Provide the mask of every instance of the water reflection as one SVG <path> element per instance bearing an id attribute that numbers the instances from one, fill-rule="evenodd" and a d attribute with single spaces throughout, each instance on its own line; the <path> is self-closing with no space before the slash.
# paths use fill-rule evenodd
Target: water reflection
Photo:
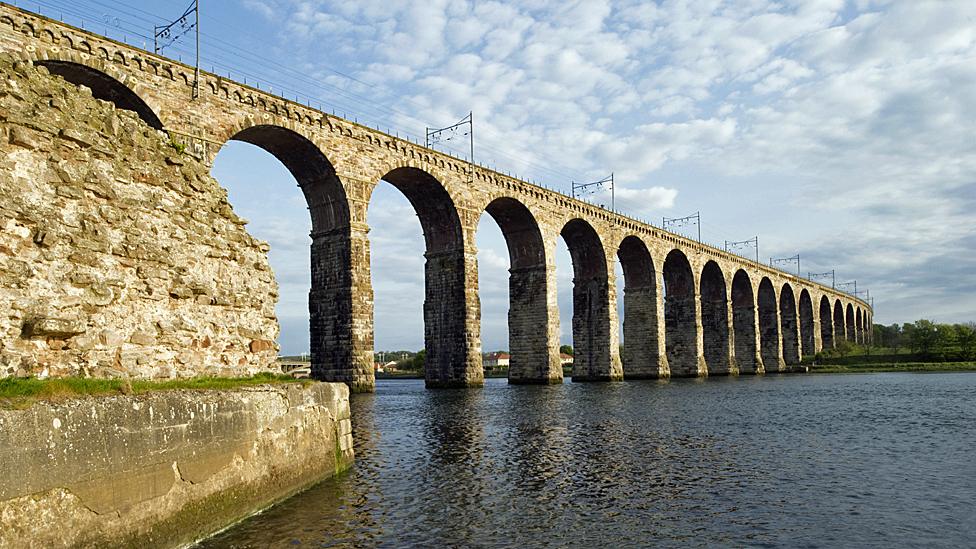
<path id="1" fill-rule="evenodd" d="M 357 395 L 352 402 L 357 461 L 353 470 L 288 501 L 202 545 L 206 547 L 262 547 L 288 545 L 324 547 L 505 546 L 870 545 L 965 545 L 975 538 L 971 518 L 975 471 L 973 463 L 976 374 L 914 376 L 893 374 L 872 376 L 777 376 L 591 384 L 531 387 L 490 380 L 483 390 L 426 391 L 421 382 L 383 381 L 375 395 Z"/>

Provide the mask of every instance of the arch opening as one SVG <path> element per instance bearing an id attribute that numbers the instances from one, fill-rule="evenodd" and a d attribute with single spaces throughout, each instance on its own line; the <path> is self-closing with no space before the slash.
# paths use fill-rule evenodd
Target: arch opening
<path id="1" fill-rule="evenodd" d="M 230 137 L 230 141 L 244 142 L 262 149 L 277 159 L 295 179 L 305 199 L 310 218 L 311 232 L 309 289 L 307 296 L 309 347 L 313 377 L 325 380 L 346 382 L 354 391 L 371 391 L 374 384 L 372 353 L 373 337 L 371 308 L 364 308 L 353 299 L 354 277 L 350 271 L 355 243 L 349 230 L 349 211 L 345 193 L 332 164 L 319 147 L 303 136 L 289 129 L 270 125 L 257 125 L 242 130 Z"/>
<path id="2" fill-rule="evenodd" d="M 661 377 L 664 370 L 664 357 L 659 340 L 657 319 L 658 313 L 658 302 L 656 273 L 651 256 L 644 242 L 638 237 L 631 235 L 622 240 L 617 252 L 617 256 L 622 269 L 624 282 L 623 295 L 624 306 L 622 363 L 624 377 L 630 379 L 649 379 Z"/>
<path id="3" fill-rule="evenodd" d="M 510 358 L 508 374 L 509 383 L 561 383 L 563 375 L 558 352 L 558 332 L 553 329 L 548 307 L 549 295 L 553 291 L 549 279 L 542 235 L 534 216 L 525 205 L 513 198 L 504 197 L 495 199 L 486 207 L 485 212 L 495 221 L 503 235 L 509 255 L 509 306 L 507 321 Z"/>
<path id="4" fill-rule="evenodd" d="M 835 302 L 833 312 L 834 330 L 835 340 L 837 343 L 848 340 L 848 334 L 846 333 L 844 317 L 844 311 L 840 300 L 838 298 Z"/>
<path id="5" fill-rule="evenodd" d="M 153 110 L 132 90 L 114 78 L 103 72 L 78 63 L 56 60 L 37 60 L 34 64 L 47 68 L 50 73 L 61 77 L 73 84 L 86 86 L 92 90 L 92 97 L 111 102 L 118 108 L 135 112 L 142 120 L 155 129 L 162 130 L 163 124 Z"/>
<path id="6" fill-rule="evenodd" d="M 610 284 L 606 254 L 599 236 L 589 223 L 579 218 L 568 221 L 562 230 L 561 235 L 569 250 L 573 266 L 573 316 L 572 325 L 574 354 L 573 381 L 608 380 L 622 380 L 622 370 L 619 360 L 611 319 Z"/>
<path id="7" fill-rule="evenodd" d="M 680 250 L 674 249 L 667 255 L 664 265 L 664 291 L 666 339 L 666 353 L 672 376 L 695 376 L 708 374 L 701 355 L 700 337 L 698 332 L 697 317 L 698 311 L 694 275 L 687 257 Z"/>
<path id="8" fill-rule="evenodd" d="M 731 293 L 732 297 L 733 333 L 735 359 L 740 373 L 761 373 L 763 369 L 762 359 L 759 353 L 756 311 L 756 303 L 750 279 L 744 270 L 740 269 L 734 274 Z"/>
<path id="9" fill-rule="evenodd" d="M 821 332 L 821 344 L 823 349 L 830 349 L 834 348 L 834 327 L 831 308 L 829 300 L 827 296 L 822 296 L 819 307 L 819 313 Z"/>
<path id="10" fill-rule="evenodd" d="M 848 303 L 846 309 L 846 327 L 847 339 L 856 344 L 858 340 L 858 332 L 856 328 L 854 309 L 852 304 Z"/>
<path id="11" fill-rule="evenodd" d="M 781 289 L 780 296 L 780 311 L 782 347 L 783 358 L 786 365 L 796 365 L 800 363 L 801 355 L 798 315 L 795 296 L 792 287 L 786 282 Z"/>
<path id="12" fill-rule="evenodd" d="M 866 342 L 864 326 L 863 314 L 861 309 L 858 306 L 855 311 L 855 321 L 857 336 L 857 341 L 859 344 L 863 344 Z"/>
<path id="13" fill-rule="evenodd" d="M 776 292 L 770 280 L 765 277 L 760 282 L 757 294 L 757 303 L 760 332 L 760 346 L 765 372 L 781 371 L 783 363 L 780 333 L 779 311 L 777 305 Z"/>
<path id="14" fill-rule="evenodd" d="M 731 363 L 731 343 L 729 331 L 729 312 L 727 292 L 725 278 L 718 264 L 713 261 L 708 261 L 703 269 L 699 286 L 701 309 L 703 354 L 709 375 L 718 374 L 727 374 L 734 370 Z"/>
<path id="15" fill-rule="evenodd" d="M 394 187 L 405 197 L 418 217 L 423 233 L 425 250 L 423 315 L 424 319 L 424 374 L 427 387 L 469 387 L 484 384 L 480 350 L 480 308 L 477 296 L 477 273 L 476 261 L 468 261 L 465 250 L 460 216 L 452 198 L 441 182 L 424 170 L 412 167 L 398 167 L 386 173 L 381 179 Z"/>
<path id="16" fill-rule="evenodd" d="M 799 306 L 800 334 L 801 356 L 814 355 L 817 351 L 816 347 L 814 314 L 812 302 L 808 289 L 802 289 L 800 293 Z"/>

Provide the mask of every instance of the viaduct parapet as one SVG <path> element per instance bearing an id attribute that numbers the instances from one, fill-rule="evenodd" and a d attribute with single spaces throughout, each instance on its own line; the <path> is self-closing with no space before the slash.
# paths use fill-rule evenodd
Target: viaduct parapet
<path id="1" fill-rule="evenodd" d="M 367 208 L 374 187 L 383 179 L 398 188 L 412 204 L 422 224 L 426 247 L 424 318 L 427 386 L 477 386 L 483 383 L 475 235 L 480 217 L 486 211 L 502 229 L 510 255 L 510 383 L 557 383 L 562 381 L 554 256 L 557 238 L 563 237 L 571 253 L 574 273 L 572 334 L 575 350 L 574 381 L 779 372 L 798 364 L 802 357 L 836 345 L 841 340 L 863 342 L 870 339 L 873 312 L 868 304 L 845 293 L 551 191 L 205 71 L 194 99 L 194 68 L 151 53 L 8 5 L 0 5 L 0 48 L 92 90 L 93 95 L 129 110 L 209 163 L 228 139 L 255 144 L 277 157 L 296 178 L 307 201 L 312 223 L 310 314 L 312 373 L 319 379 L 347 382 L 356 391 L 373 390 L 373 312 Z M 624 284 L 623 350 L 619 352 L 616 285 Z M 614 278 L 614 263 L 622 264 L 623 280 Z"/>

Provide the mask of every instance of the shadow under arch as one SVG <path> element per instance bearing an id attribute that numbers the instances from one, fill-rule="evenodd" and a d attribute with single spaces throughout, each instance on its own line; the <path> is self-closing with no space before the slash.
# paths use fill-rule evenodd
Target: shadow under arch
<path id="1" fill-rule="evenodd" d="M 462 225 L 457 207 L 448 190 L 435 176 L 420 168 L 409 166 L 391 168 L 381 179 L 389 183 L 404 195 L 418 216 L 425 240 L 425 294 L 424 305 L 425 379 L 427 387 L 469 387 L 482 385 L 484 381 L 480 351 L 480 310 L 477 298 L 477 276 L 475 262 L 468 262 L 465 252 Z M 468 290 L 473 290 L 474 298 L 468 301 Z"/>
<path id="2" fill-rule="evenodd" d="M 308 306 L 312 376 L 321 380 L 346 382 L 354 391 L 371 391 L 373 386 L 371 310 L 365 310 L 354 300 L 355 286 L 353 267 L 354 242 L 351 237 L 349 208 L 346 193 L 331 162 L 320 148 L 306 137 L 290 129 L 274 125 L 256 125 L 241 129 L 229 137 L 228 141 L 241 141 L 258 147 L 269 153 L 284 165 L 296 180 L 306 200 L 312 225 L 310 252 L 311 266 Z M 364 327 L 362 319 L 369 319 Z"/>
<path id="3" fill-rule="evenodd" d="M 812 301 L 809 291 L 805 288 L 800 291 L 799 304 L 800 341 L 801 349 L 801 354 L 805 356 L 812 355 L 816 353 L 814 313 Z"/>
<path id="4" fill-rule="evenodd" d="M 35 64 L 46 68 L 50 73 L 61 77 L 73 84 L 86 86 L 92 90 L 92 97 L 111 102 L 118 108 L 133 111 L 144 121 L 156 130 L 163 130 L 163 125 L 155 112 L 149 107 L 147 103 L 132 90 L 116 79 L 101 71 L 75 62 L 58 60 L 37 60 Z"/>
<path id="5" fill-rule="evenodd" d="M 846 307 L 846 327 L 847 339 L 853 343 L 857 343 L 858 339 L 858 332 L 856 328 L 855 315 L 853 305 L 849 302 Z"/>
<path id="6" fill-rule="evenodd" d="M 573 296 L 573 340 L 574 352 L 573 381 L 605 381 L 622 379 L 622 370 L 616 350 L 612 348 L 611 330 L 610 307 L 609 281 L 607 260 L 603 245 L 595 229 L 587 222 L 576 217 L 566 223 L 560 232 L 570 252 L 574 273 Z"/>
<path id="7" fill-rule="evenodd" d="M 558 331 L 554 329 L 549 317 L 548 297 L 555 289 L 550 287 L 543 238 L 535 218 L 531 212 L 522 202 L 510 197 L 499 197 L 490 202 L 485 209 L 502 231 L 510 258 L 508 327 L 509 347 L 511 355 L 508 379 L 509 383 L 562 383 L 563 376 L 558 349 Z"/>
<path id="8" fill-rule="evenodd" d="M 701 274 L 699 286 L 701 310 L 703 354 L 709 375 L 717 375 L 734 373 L 734 367 L 731 360 L 731 343 L 729 327 L 729 313 L 728 294 L 725 277 L 717 262 L 709 260 L 705 265 Z"/>
<path id="9" fill-rule="evenodd" d="M 834 304 L 833 313 L 834 334 L 835 340 L 838 343 L 844 340 L 848 340 L 848 335 L 846 332 L 844 318 L 844 310 L 840 299 L 836 299 Z"/>
<path id="10" fill-rule="evenodd" d="M 707 369 L 702 356 L 697 322 L 698 310 L 694 275 L 689 262 L 684 253 L 677 249 L 672 249 L 666 257 L 663 268 L 665 315 L 666 347 L 667 357 L 672 377 L 693 377 L 707 374 Z"/>
<path id="11" fill-rule="evenodd" d="M 622 268 L 624 280 L 624 297 L 623 344 L 622 369 L 624 377 L 628 379 L 653 379 L 667 376 L 667 360 L 659 337 L 657 277 L 652 258 L 643 240 L 636 236 L 630 235 L 622 240 L 617 251 L 617 256 Z"/>
<path id="12" fill-rule="evenodd" d="M 738 269 L 733 278 L 731 294 L 733 322 L 734 355 L 740 373 L 763 373 L 763 365 L 758 343 L 759 339 L 757 327 L 756 302 L 751 281 L 745 269 Z"/>
<path id="13" fill-rule="evenodd" d="M 763 277 L 760 282 L 757 294 L 757 304 L 760 333 L 760 348 L 765 372 L 776 372 L 781 370 L 783 365 L 782 350 L 782 344 L 780 333 L 779 310 L 778 311 L 776 292 L 769 278 Z"/>
<path id="14" fill-rule="evenodd" d="M 825 295 L 821 297 L 819 308 L 819 315 L 821 331 L 821 345 L 822 349 L 832 349 L 834 346 L 834 329 L 832 317 L 832 310 L 829 298 Z"/>
<path id="15" fill-rule="evenodd" d="M 800 336 L 799 332 L 798 311 L 795 294 L 789 283 L 784 283 L 781 289 L 779 302 L 783 360 L 786 365 L 796 365 L 800 363 L 801 357 Z"/>

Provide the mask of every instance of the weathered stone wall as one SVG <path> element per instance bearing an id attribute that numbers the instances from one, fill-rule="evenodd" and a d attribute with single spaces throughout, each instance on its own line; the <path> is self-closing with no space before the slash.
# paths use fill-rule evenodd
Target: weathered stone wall
<path id="1" fill-rule="evenodd" d="M 150 378 L 251 374 L 274 365 L 278 327 L 274 312 L 278 289 L 267 259 L 267 244 L 250 237 L 227 201 L 226 192 L 209 176 L 206 164 L 170 144 L 165 134 L 149 127 L 133 113 L 91 97 L 91 93 L 26 62 L 16 62 L 7 54 L 0 55 L 0 350 L 0 377 L 16 375 L 81 375 Z"/>
<path id="2" fill-rule="evenodd" d="M 192 542 L 344 469 L 352 463 L 353 451 L 347 386 L 337 383 L 317 383 L 309 385 L 289 384 L 256 387 L 230 391 L 169 391 L 137 396 L 83 398 L 59 404 L 38 403 L 22 411 L 0 411 L 0 548 L 47 547 L 166 547 Z"/>

